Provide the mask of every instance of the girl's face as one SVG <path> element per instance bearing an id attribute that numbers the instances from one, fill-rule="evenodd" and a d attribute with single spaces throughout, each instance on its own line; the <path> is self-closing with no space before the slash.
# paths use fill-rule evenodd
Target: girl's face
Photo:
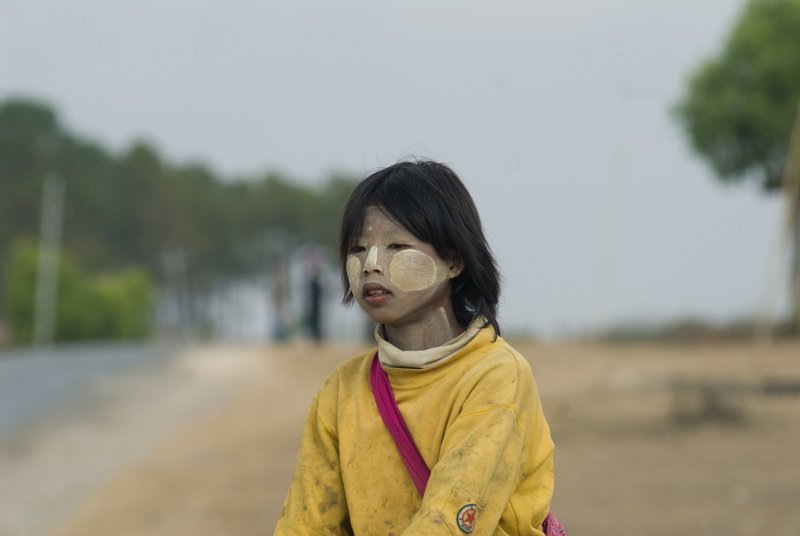
<path id="1" fill-rule="evenodd" d="M 385 215 L 378 207 L 370 206 L 365 209 L 365 220 L 361 235 L 356 240 L 347 259 L 346 269 L 351 291 L 359 304 L 372 320 L 390 327 L 400 327 L 420 322 L 427 323 L 445 315 L 452 316 L 452 306 L 450 300 L 450 280 L 461 274 L 461 267 L 440 258 L 431 244 L 421 241 L 403 227 Z"/>

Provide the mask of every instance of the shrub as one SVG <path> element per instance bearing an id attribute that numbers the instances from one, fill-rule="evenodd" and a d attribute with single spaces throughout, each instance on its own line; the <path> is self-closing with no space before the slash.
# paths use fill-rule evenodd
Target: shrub
<path id="1" fill-rule="evenodd" d="M 58 297 L 55 326 L 55 341 L 68 341 L 92 339 L 138 339 L 146 337 L 149 333 L 152 304 L 153 284 L 145 271 L 138 268 L 129 268 L 110 274 L 91 276 L 82 273 L 73 257 L 67 252 L 62 252 L 58 268 Z M 13 341 L 19 344 L 29 343 L 33 340 L 34 308 L 38 252 L 35 243 L 28 241 L 20 241 L 14 245 L 9 256 L 5 284 L 6 288 L 4 308 L 6 312 Z"/>

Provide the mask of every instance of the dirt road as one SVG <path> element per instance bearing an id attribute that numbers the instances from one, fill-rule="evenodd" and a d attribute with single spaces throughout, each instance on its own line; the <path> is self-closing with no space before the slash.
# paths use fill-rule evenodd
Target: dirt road
<path id="1" fill-rule="evenodd" d="M 608 346 L 583 344 L 517 345 L 532 363 L 557 446 L 556 457 L 557 489 L 553 507 L 572 536 L 635 534 L 656 536 L 695 532 L 733 536 L 762 534 L 796 536 L 800 530 L 800 465 L 796 462 L 800 439 L 800 395 L 790 393 L 792 384 L 800 381 L 800 343 L 778 345 L 766 354 L 748 346 L 728 344 L 669 346 Z M 291 477 L 303 417 L 314 390 L 338 361 L 356 351 L 354 347 L 331 346 L 320 349 L 298 344 L 282 347 L 227 349 L 242 356 L 236 372 L 229 370 L 229 381 L 235 388 L 223 402 L 173 426 L 148 453 L 119 467 L 47 535 L 58 536 L 191 536 L 271 534 Z M 78 453 L 69 452 L 55 476 L 64 478 Z M 218 350 L 205 366 L 224 368 Z M 764 385 L 773 383 L 787 388 L 764 393 Z M 48 487 L 44 469 L 37 475 L 41 489 Z M 102 457 L 104 452 L 87 450 L 81 456 Z M 153 392 L 154 401 L 164 394 Z"/>

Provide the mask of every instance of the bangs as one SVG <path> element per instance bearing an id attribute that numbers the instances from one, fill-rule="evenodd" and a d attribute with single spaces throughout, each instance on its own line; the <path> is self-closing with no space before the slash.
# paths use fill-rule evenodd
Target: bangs
<path id="1" fill-rule="evenodd" d="M 436 230 L 443 230 L 443 224 L 439 220 L 447 215 L 448 208 L 443 199 L 441 191 L 431 191 L 430 184 L 423 185 L 414 174 L 395 173 L 388 174 L 381 180 L 370 181 L 375 175 L 371 176 L 363 182 L 364 188 L 358 188 L 353 193 L 344 214 L 342 229 L 342 241 L 346 243 L 347 253 L 362 231 L 367 207 L 376 206 L 389 218 L 403 227 L 417 238 L 434 246 L 437 253 L 445 259 L 454 253 L 452 246 L 447 244 L 446 233 L 438 234 Z"/>

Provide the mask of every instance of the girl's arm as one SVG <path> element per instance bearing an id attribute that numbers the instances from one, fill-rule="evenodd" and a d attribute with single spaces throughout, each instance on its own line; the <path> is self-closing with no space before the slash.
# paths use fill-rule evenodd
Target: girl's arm
<path id="1" fill-rule="evenodd" d="M 326 423 L 319 411 L 319 395 L 314 399 L 308 412 L 293 481 L 274 534 L 276 536 L 298 536 L 343 535 L 350 534 L 347 508 L 340 470 L 338 446 L 338 439 L 333 428 Z"/>
<path id="2" fill-rule="evenodd" d="M 432 470 L 421 508 L 403 534 L 407 536 L 443 534 L 470 534 L 474 536 L 500 534 L 541 535 L 541 525 L 549 509 L 553 489 L 552 442 L 529 369 L 510 371 L 504 366 L 491 371 L 476 384 L 468 402 L 446 432 L 438 460 Z"/>

